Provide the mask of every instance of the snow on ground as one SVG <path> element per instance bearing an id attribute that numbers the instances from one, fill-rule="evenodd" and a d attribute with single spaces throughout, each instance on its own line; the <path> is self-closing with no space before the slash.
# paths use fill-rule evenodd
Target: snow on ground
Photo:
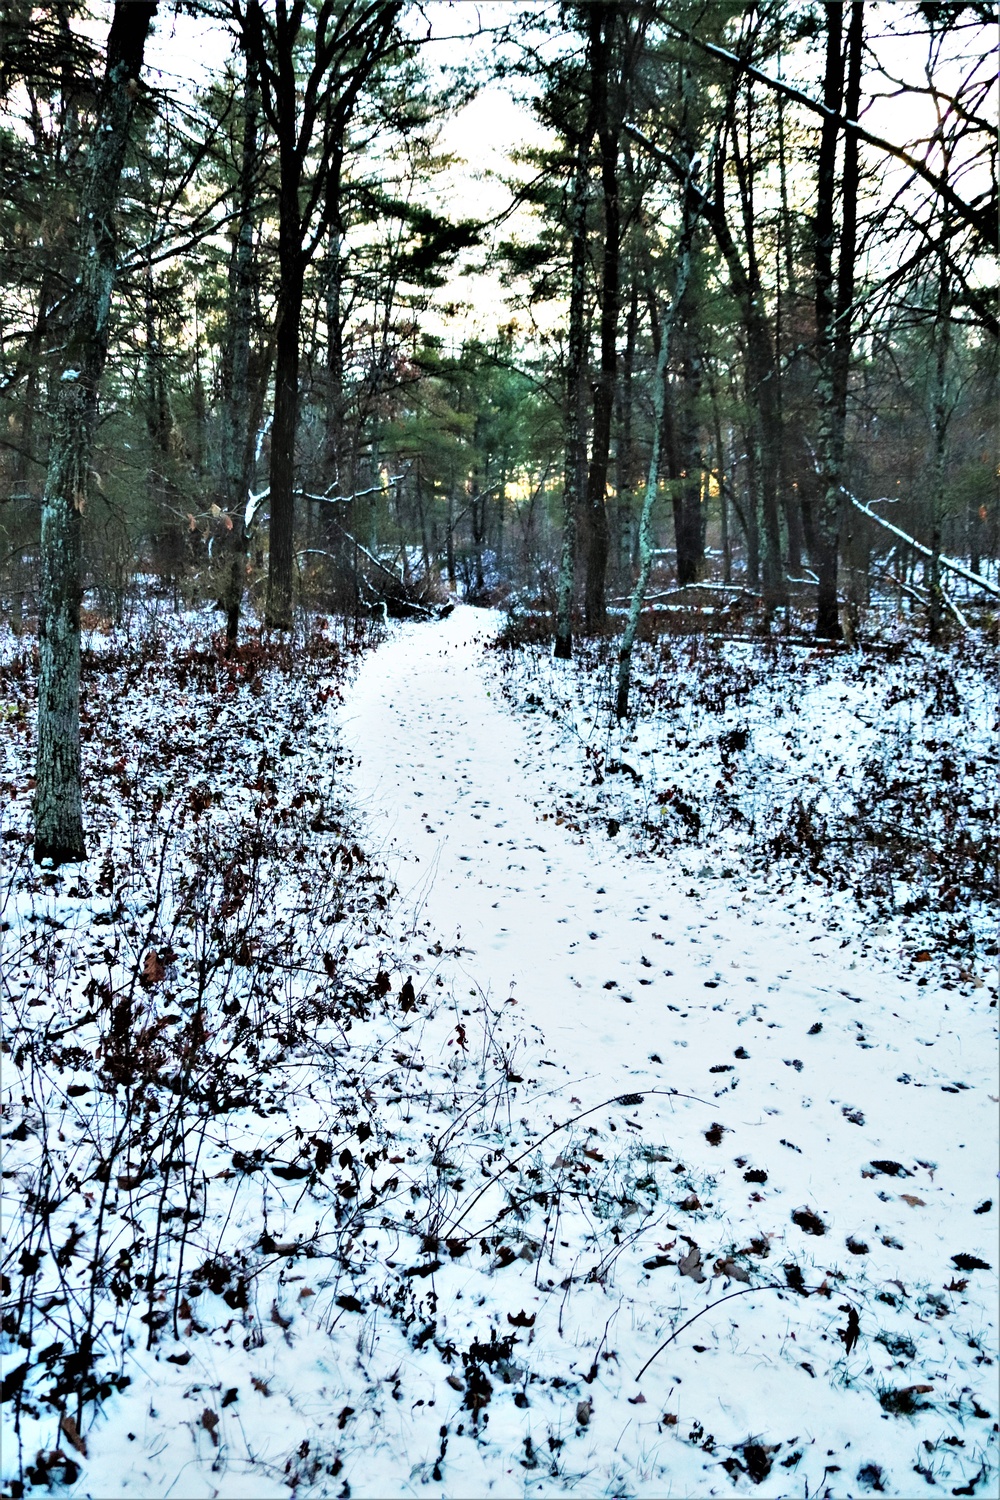
<path id="1" fill-rule="evenodd" d="M 522 654 L 513 668 L 483 648 L 500 618 L 460 607 L 446 622 L 401 627 L 360 665 L 338 708 L 343 669 L 267 675 L 197 695 L 164 691 L 161 718 L 215 754 L 203 786 L 161 785 L 164 814 L 183 796 L 182 840 L 140 847 L 130 881 L 94 896 L 126 813 L 110 810 L 83 879 L 10 875 L 3 938 L 24 969 L 6 985 L 4 1351 L 5 1480 L 15 1473 L 18 1442 L 33 1480 L 79 1495 L 803 1495 L 991 1493 L 996 1445 L 995 989 L 982 965 L 983 932 L 958 942 L 965 968 L 919 959 L 908 929 L 887 917 L 877 946 L 850 889 L 831 895 L 787 853 L 777 874 L 758 870 L 760 842 L 735 837 L 716 855 L 667 842 L 648 813 L 694 797 L 652 715 L 641 718 L 636 743 L 600 725 L 594 674 Z M 125 996 L 144 1019 L 141 1079 L 120 1035 Z M 178 736 L 165 731 L 116 773 L 134 794 L 142 754 L 159 763 Z M 7 835 L 20 838 L 28 792 L 23 745 Z M 99 1409 L 74 1402 L 82 1371 L 104 1389 Z M 756 762 L 757 796 L 769 797 L 778 751 Z M 87 1329 L 101 1357 L 71 1363 Z M 886 682 L 870 694 L 875 737 Z M 121 691 L 124 722 L 143 700 Z M 903 931 L 905 960 L 882 949 Z M 29 1027 L 47 1043 L 18 1051 Z"/>
<path id="2" fill-rule="evenodd" d="M 360 761 L 352 784 L 367 794 L 371 830 L 381 830 L 392 874 L 429 933 L 463 947 L 458 988 L 517 1003 L 518 1121 L 541 1090 L 543 1116 L 514 1129 L 509 1155 L 563 1109 L 588 1109 L 595 1172 L 631 1170 L 599 1303 L 574 1325 L 588 1349 L 606 1318 L 614 1354 L 595 1383 L 589 1462 L 621 1463 L 632 1487 L 692 1493 L 727 1486 L 717 1453 L 775 1444 L 773 1493 L 821 1490 L 835 1472 L 834 1494 L 857 1485 L 857 1470 L 877 1461 L 897 1494 L 913 1488 L 913 1464 L 967 1475 L 983 1454 L 991 1425 L 969 1413 L 993 1408 L 987 1351 L 995 1344 L 991 1276 L 957 1276 L 953 1256 L 994 1257 L 995 1209 L 978 1213 L 995 1189 L 994 986 L 946 995 L 859 955 L 859 942 L 824 927 L 824 892 L 793 909 L 700 871 L 694 887 L 672 859 L 639 859 L 598 826 L 579 832 L 568 816 L 552 817 L 554 787 L 571 803 L 590 764 L 585 743 L 538 713 L 514 719 L 480 660 L 480 643 L 497 622 L 460 610 L 442 627 L 406 631 L 364 663 L 350 700 L 346 732 Z M 752 1294 L 707 1316 L 634 1382 L 660 1337 L 727 1290 L 734 1265 L 756 1282 L 825 1287 L 822 1301 Z M 560 1282 L 587 1253 L 583 1237 L 547 1244 L 538 1318 L 550 1324 Z M 890 1416 L 898 1388 L 928 1405 L 916 1419 Z M 715 1434 L 708 1461 L 677 1455 L 697 1431 Z M 854 1305 L 864 1331 L 849 1353 L 837 1337 Z M 696 1250 L 703 1282 L 671 1265 Z"/>

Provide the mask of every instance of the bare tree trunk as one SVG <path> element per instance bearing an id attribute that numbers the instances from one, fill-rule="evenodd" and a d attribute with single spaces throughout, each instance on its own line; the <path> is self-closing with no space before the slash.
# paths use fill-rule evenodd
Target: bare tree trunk
<path id="1" fill-rule="evenodd" d="M 944 632 L 944 598 L 941 579 L 941 535 L 944 501 L 947 434 L 951 412 L 948 389 L 948 373 L 951 337 L 952 287 L 946 256 L 943 250 L 939 258 L 938 291 L 934 335 L 934 381 L 932 391 L 931 430 L 931 475 L 930 496 L 931 518 L 931 554 L 928 571 L 928 639 L 932 645 L 940 645 Z"/>
<path id="2" fill-rule="evenodd" d="M 701 581 L 705 571 L 705 508 L 703 502 L 703 458 L 701 446 L 700 400 L 703 378 L 703 362 L 697 345 L 696 310 L 692 302 L 689 277 L 683 307 L 680 313 L 681 326 L 678 330 L 683 347 L 678 408 L 674 425 L 674 477 L 676 486 L 673 503 L 678 585 L 683 586 Z"/>
<path id="3" fill-rule="evenodd" d="M 605 584 L 610 540 L 606 500 L 612 423 L 617 375 L 617 338 L 620 307 L 620 274 L 621 220 L 618 173 L 620 99 L 612 100 L 609 83 L 613 65 L 619 5 L 592 6 L 594 105 L 600 142 L 604 235 L 601 293 L 600 370 L 595 390 L 591 461 L 587 481 L 587 548 L 585 598 L 585 617 L 589 631 L 603 629 L 606 624 Z M 602 12 L 604 16 L 603 38 L 600 33 Z"/>
<path id="4" fill-rule="evenodd" d="M 107 65 L 85 167 L 79 219 L 78 265 L 62 375 L 56 387 L 53 434 L 41 517 L 41 592 L 34 857 L 57 864 L 84 858 L 79 721 L 81 555 L 81 518 L 87 491 L 101 377 L 107 357 L 110 309 L 116 266 L 114 215 L 148 30 L 157 0 L 119 0 L 114 10 L 107 46 Z"/>
<path id="5" fill-rule="evenodd" d="M 637 279 L 633 278 L 626 327 L 626 344 L 617 405 L 618 440 L 616 458 L 616 482 L 617 496 L 615 538 L 615 575 L 623 579 L 631 554 L 631 532 L 633 497 L 633 474 L 635 458 L 633 449 L 634 389 L 634 370 L 639 318 L 639 288 Z"/>
<path id="6" fill-rule="evenodd" d="M 691 270 L 691 242 L 693 227 L 693 214 L 689 191 L 685 191 L 684 226 L 679 247 L 674 299 L 661 320 L 660 339 L 654 387 L 653 438 L 648 472 L 639 526 L 640 570 L 631 596 L 629 613 L 619 652 L 615 711 L 619 720 L 627 717 L 631 675 L 631 660 L 653 560 L 652 516 L 658 488 L 660 451 L 669 367 L 671 337 L 679 306 L 683 301 Z"/>
<path id="7" fill-rule="evenodd" d="M 301 246 L 296 188 L 281 192 L 282 211 L 279 232 L 279 284 L 277 306 L 274 413 L 271 435 L 270 468 L 270 513 L 267 621 L 272 628 L 289 629 L 292 623 L 295 456 L 299 401 L 300 322 L 303 297 L 304 269 Z"/>
<path id="8" fill-rule="evenodd" d="M 247 543 L 245 520 L 248 492 L 252 486 L 253 430 L 251 419 L 250 351 L 254 285 L 253 242 L 255 185 L 259 161 L 259 92 L 253 64 L 247 58 L 243 98 L 243 135 L 237 225 L 229 267 L 229 314 L 227 367 L 224 373 L 223 479 L 225 492 L 222 506 L 233 524 L 229 536 L 230 555 L 221 602 L 225 611 L 227 651 L 232 651 L 236 645 L 243 599 Z"/>
<path id="9" fill-rule="evenodd" d="M 851 317 L 856 257 L 859 168 L 857 131 L 846 130 L 842 186 L 842 221 L 837 279 L 835 285 L 833 263 L 837 149 L 842 102 L 848 119 L 856 121 L 859 110 L 864 19 L 863 0 L 852 0 L 847 50 L 847 83 L 845 96 L 845 59 L 842 41 L 843 13 L 839 0 L 825 4 L 828 38 L 823 102 L 829 112 L 822 122 L 814 229 L 819 425 L 818 443 L 822 493 L 816 519 L 814 564 L 819 580 L 817 605 L 816 636 L 836 640 L 842 636 L 837 597 L 837 563 L 844 522 L 843 470 L 847 392 L 852 346 Z"/>
<path id="10" fill-rule="evenodd" d="M 578 141 L 573 183 L 571 269 L 566 397 L 563 531 L 557 591 L 557 614 L 554 657 L 568 660 L 572 654 L 572 618 L 578 521 L 586 484 L 586 453 L 587 405 L 585 300 L 589 150 L 594 131 L 592 107 Z"/>
<path id="11" fill-rule="evenodd" d="M 326 360 L 327 364 L 325 452 L 324 477 L 328 484 L 337 483 L 344 490 L 343 477 L 340 472 L 340 454 L 344 413 L 344 387 L 342 294 L 344 221 L 342 207 L 343 141 L 337 143 L 331 165 L 327 191 L 327 215 L 330 223 L 325 272 L 325 310 L 327 341 Z"/>
<path id="12" fill-rule="evenodd" d="M 449 589 L 454 592 L 456 585 L 454 541 L 454 498 L 452 485 L 449 481 L 447 500 L 446 564 Z"/>

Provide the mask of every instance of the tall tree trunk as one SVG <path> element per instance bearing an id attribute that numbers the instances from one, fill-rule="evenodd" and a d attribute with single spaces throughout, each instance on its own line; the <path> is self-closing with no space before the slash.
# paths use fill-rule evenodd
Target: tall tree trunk
<path id="1" fill-rule="evenodd" d="M 673 302 L 660 322 L 659 343 L 654 389 L 653 435 L 649 466 L 639 526 L 640 570 L 631 596 L 629 613 L 619 650 L 615 709 L 618 720 L 627 717 L 630 688 L 632 655 L 653 561 L 652 518 L 659 480 L 659 465 L 672 333 L 679 306 L 683 302 L 691 271 L 691 242 L 693 227 L 693 212 L 689 192 L 685 191 L 684 226 L 681 237 Z"/>
<path id="2" fill-rule="evenodd" d="M 223 468 L 224 497 L 222 504 L 232 523 L 222 602 L 226 617 L 227 651 L 233 651 L 238 635 L 246 568 L 247 537 L 245 521 L 248 493 L 252 486 L 253 436 L 251 382 L 251 328 L 254 294 L 254 263 L 253 246 L 255 189 L 259 160 L 259 93 L 255 69 L 247 58 L 243 94 L 243 133 L 237 226 L 230 259 L 227 359 L 224 375 Z"/>
<path id="3" fill-rule="evenodd" d="M 84 858 L 79 721 L 81 555 L 81 516 L 86 497 L 101 378 L 107 357 L 110 309 L 116 266 L 115 209 L 148 31 L 157 0 L 119 0 L 114 10 L 107 46 L 107 65 L 85 167 L 79 219 L 78 265 L 62 375 L 56 388 L 53 432 L 41 518 L 41 588 L 34 856 L 57 864 Z"/>
<path id="4" fill-rule="evenodd" d="M 342 204 L 343 141 L 335 147 L 327 188 L 327 213 L 329 224 L 325 277 L 325 311 L 327 338 L 326 359 L 326 390 L 324 479 L 327 484 L 337 484 L 343 493 L 344 487 L 340 458 L 344 409 L 343 320 L 342 313 L 343 249 L 344 224 Z"/>
<path id="5" fill-rule="evenodd" d="M 585 286 L 587 241 L 587 214 L 589 191 L 589 153 L 594 131 L 594 115 L 591 105 L 577 144 L 572 193 L 571 270 L 566 389 L 563 529 L 557 592 L 557 615 L 554 654 L 555 658 L 568 659 L 572 656 L 572 624 L 578 520 L 586 486 L 587 417 Z"/>
<path id="6" fill-rule="evenodd" d="M 935 314 L 934 343 L 934 369 L 931 412 L 931 472 L 930 501 L 931 517 L 930 538 L 931 556 L 926 567 L 928 587 L 928 637 L 931 645 L 940 645 L 944 632 L 944 598 L 941 580 L 941 536 L 945 494 L 945 466 L 948 428 L 951 415 L 948 388 L 949 361 L 951 345 L 951 322 L 953 297 L 951 275 L 943 248 L 939 256 L 937 304 Z M 943 234 L 942 245 L 947 242 Z M 944 212 L 947 221 L 947 208 Z"/>
<path id="7" fill-rule="evenodd" d="M 680 388 L 674 424 L 674 488 L 673 507 L 678 585 L 684 586 L 700 581 L 705 572 L 705 511 L 703 501 L 703 463 L 701 446 L 700 399 L 703 376 L 703 364 L 697 344 L 697 318 L 689 276 L 678 331 L 682 347 Z"/>
<path id="8" fill-rule="evenodd" d="M 816 629 L 819 638 L 840 639 L 842 635 L 837 599 L 837 564 L 844 519 L 843 474 L 847 394 L 852 346 L 852 308 L 857 245 L 857 205 L 859 178 L 858 132 L 847 129 L 841 190 L 842 217 L 838 270 L 834 276 L 836 161 L 842 104 L 847 120 L 856 120 L 859 111 L 864 24 L 864 0 L 852 0 L 846 59 L 846 95 L 842 7 L 838 0 L 825 5 L 828 32 L 823 102 L 829 112 L 823 119 L 820 144 L 814 238 L 819 423 L 818 442 L 821 495 L 815 526 L 815 568 L 819 578 Z"/>
<path id="9" fill-rule="evenodd" d="M 716 151 L 714 201 L 706 210 L 730 276 L 732 287 L 739 303 L 744 327 L 750 415 L 749 451 L 754 515 L 754 549 L 758 547 L 756 514 L 763 522 L 762 582 L 765 606 L 769 611 L 786 599 L 782 567 L 778 496 L 782 434 L 780 399 L 780 374 L 766 314 L 764 294 L 754 248 L 753 224 L 749 200 L 749 185 L 738 149 L 733 150 L 740 182 L 749 259 L 745 266 L 728 224 L 724 208 L 724 151 Z M 730 123 L 736 148 L 735 124 Z"/>
<path id="10" fill-rule="evenodd" d="M 454 593 L 456 585 L 454 538 L 455 516 L 453 484 L 449 481 L 447 497 L 446 544 L 446 569 L 449 589 Z"/>
<path id="11" fill-rule="evenodd" d="M 295 453 L 299 406 L 300 325 L 304 284 L 304 263 L 298 195 L 299 168 L 294 162 L 283 163 L 279 208 L 279 280 L 276 313 L 276 339 L 274 405 L 270 457 L 270 514 L 267 622 L 271 628 L 290 629 L 292 622 L 294 521 Z"/>
<path id="12" fill-rule="evenodd" d="M 634 453 L 633 447 L 634 395 L 634 371 L 639 319 L 639 286 L 637 277 L 633 277 L 626 326 L 626 345 L 617 401 L 618 439 L 616 457 L 616 575 L 622 580 L 627 574 L 632 550 L 630 533 L 632 525 Z"/>
<path id="13" fill-rule="evenodd" d="M 587 481 L 587 548 L 584 616 L 589 630 L 603 629 L 606 624 L 605 586 L 610 538 L 606 503 L 612 422 L 617 378 L 617 338 L 620 307 L 620 259 L 621 221 L 618 173 L 620 99 L 612 99 L 611 79 L 618 19 L 618 4 L 592 7 L 594 107 L 600 144 L 604 234 L 601 294 L 600 370 L 595 389 L 591 461 Z"/>

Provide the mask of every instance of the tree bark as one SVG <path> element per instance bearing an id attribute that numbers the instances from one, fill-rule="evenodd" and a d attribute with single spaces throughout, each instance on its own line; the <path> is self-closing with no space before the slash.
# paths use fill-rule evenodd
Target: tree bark
<path id="1" fill-rule="evenodd" d="M 241 19 L 245 50 L 260 77 L 262 106 L 277 139 L 279 172 L 278 289 L 276 307 L 275 401 L 270 460 L 270 538 L 267 621 L 274 628 L 288 629 L 292 622 L 294 542 L 295 447 L 299 407 L 300 322 L 306 269 L 339 206 L 338 195 L 330 192 L 330 172 L 363 88 L 384 56 L 403 0 L 376 0 L 371 5 L 338 7 L 325 2 L 307 21 L 305 0 L 278 0 L 273 13 L 258 0 L 249 0 Z M 308 24 L 311 56 L 308 69 L 297 69 L 296 60 Z"/>
<path id="2" fill-rule="evenodd" d="M 247 543 L 245 520 L 248 492 L 252 486 L 253 428 L 251 421 L 251 326 L 253 313 L 254 265 L 253 245 L 255 188 L 259 162 L 259 89 L 252 62 L 246 60 L 243 98 L 243 134 L 236 232 L 230 260 L 229 277 L 228 358 L 224 378 L 223 470 L 224 495 L 222 504 L 233 525 L 228 537 L 230 554 L 221 602 L 225 611 L 227 651 L 232 651 L 237 643 L 244 587 Z"/>
<path id="3" fill-rule="evenodd" d="M 93 136 L 88 147 L 80 206 L 77 273 L 62 376 L 56 385 L 54 420 L 41 520 L 41 588 L 34 858 L 59 864 L 84 858 L 79 720 L 81 563 L 81 517 L 86 497 L 101 378 L 107 357 L 110 307 L 116 268 L 116 239 L 113 219 L 149 27 L 157 0 L 119 0 L 114 10 L 107 46 L 107 60 Z"/>
<path id="4" fill-rule="evenodd" d="M 824 85 L 825 114 L 821 134 L 817 183 L 817 206 L 814 224 L 815 290 L 817 345 L 817 398 L 820 415 L 818 438 L 821 496 L 816 518 L 814 566 L 819 577 L 816 628 L 818 638 L 839 639 L 843 636 L 837 601 L 837 566 L 845 512 L 843 481 L 847 394 L 852 348 L 852 308 L 857 247 L 857 205 L 859 178 L 858 131 L 846 130 L 841 192 L 841 231 L 836 281 L 834 271 L 836 160 L 842 103 L 848 119 L 856 120 L 859 111 L 864 21 L 863 0 L 852 0 L 846 59 L 846 94 L 842 6 L 835 0 L 825 6 L 827 18 L 827 51 Z"/>
<path id="5" fill-rule="evenodd" d="M 276 305 L 276 343 L 274 385 L 274 404 L 270 456 L 270 507 L 267 623 L 271 628 L 289 629 L 292 624 L 295 458 L 299 402 L 300 323 L 303 298 L 305 266 L 302 241 L 303 233 L 299 196 L 302 165 L 294 129 L 294 93 L 278 112 L 284 128 L 279 140 L 279 165 L 280 175 L 278 257 L 279 272 Z M 294 76 L 288 84 L 294 90 Z"/>
<path id="6" fill-rule="evenodd" d="M 342 431 L 344 419 L 344 371 L 342 299 L 344 222 L 342 200 L 342 180 L 344 145 L 342 139 L 335 146 L 328 179 L 326 214 L 329 222 L 325 275 L 325 315 L 327 339 L 326 356 L 326 388 L 324 482 L 328 485 L 338 485 L 343 493 L 346 487 L 341 470 Z"/>
<path id="7" fill-rule="evenodd" d="M 585 290 L 590 146 L 595 128 L 592 103 L 577 143 L 572 192 L 571 268 L 566 391 L 563 529 L 557 592 L 557 614 L 554 657 L 569 660 L 572 653 L 572 623 L 578 519 L 586 486 L 587 420 Z"/>
<path id="8" fill-rule="evenodd" d="M 600 335 L 600 370 L 594 393 L 592 452 L 586 490 L 587 542 L 585 596 L 585 617 L 588 630 L 602 630 L 606 624 L 605 586 L 610 539 L 606 502 L 611 435 L 617 375 L 617 338 L 620 308 L 620 273 L 621 219 L 618 174 L 620 99 L 613 99 L 609 81 L 613 67 L 619 9 L 617 4 L 591 7 L 592 69 L 594 84 L 594 110 L 599 138 L 604 226 Z"/>
<path id="9" fill-rule="evenodd" d="M 691 270 L 691 242 L 694 216 L 691 201 L 689 173 L 684 205 L 684 226 L 679 247 L 676 280 L 673 301 L 661 321 L 654 389 L 653 435 L 649 466 L 639 526 L 640 570 L 632 593 L 628 618 L 619 651 L 615 711 L 619 720 L 627 716 L 630 691 L 632 655 L 653 560 L 652 516 L 658 488 L 660 456 L 672 333 L 678 309 L 684 298 Z"/>

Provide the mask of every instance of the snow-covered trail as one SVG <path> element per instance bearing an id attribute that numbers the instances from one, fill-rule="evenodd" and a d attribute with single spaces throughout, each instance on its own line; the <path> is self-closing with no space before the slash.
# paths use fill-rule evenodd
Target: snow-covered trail
<path id="1" fill-rule="evenodd" d="M 988 1008 L 953 1018 L 944 995 L 861 960 L 839 935 L 794 919 L 780 904 L 738 895 L 730 882 L 699 880 L 696 894 L 671 860 L 633 858 L 601 833 L 581 836 L 540 816 L 547 809 L 558 734 L 541 715 L 524 727 L 493 692 L 481 655 L 497 617 L 460 607 L 445 622 L 406 628 L 366 660 L 348 699 L 344 736 L 357 759 L 352 784 L 404 897 L 436 940 L 448 945 L 460 934 L 469 984 L 487 990 L 495 1004 L 514 995 L 530 1046 L 566 1067 L 577 1095 L 591 1103 L 639 1088 L 672 1087 L 707 1101 L 692 1109 L 688 1135 L 717 1121 L 733 1133 L 727 1159 L 741 1153 L 769 1170 L 770 1187 L 819 1211 L 842 1246 L 848 1234 L 872 1244 L 871 1273 L 896 1274 L 899 1254 L 879 1239 L 914 1235 L 914 1206 L 876 1197 L 885 1180 L 861 1183 L 858 1172 L 873 1158 L 934 1164 L 919 1171 L 921 1197 L 958 1212 L 968 1238 L 985 1225 L 971 1213 L 993 1186 L 993 1163 L 981 1145 L 993 1138 L 991 1021 Z M 942 1273 L 957 1249 L 953 1219 L 947 1245 L 940 1244 Z M 722 1152 L 702 1148 L 705 1166 L 719 1172 Z"/>
<path id="2" fill-rule="evenodd" d="M 652 1210 L 639 1211 L 620 1190 L 603 1231 L 583 1214 L 517 1281 L 513 1267 L 480 1293 L 503 1329 L 512 1305 L 537 1311 L 532 1366 L 566 1367 L 596 1402 L 577 1460 L 601 1493 L 731 1494 L 747 1482 L 741 1463 L 723 1479 L 719 1442 L 751 1468 L 754 1443 L 781 1457 L 758 1494 L 911 1493 L 918 1482 L 989 1488 L 994 1437 L 996 1209 L 994 1038 L 989 990 L 964 995 L 896 975 L 888 958 L 864 959 L 818 886 L 796 904 L 724 879 L 685 875 L 679 859 L 637 857 L 599 826 L 583 834 L 550 816 L 587 778 L 584 753 L 547 717 L 510 708 L 482 651 L 497 617 L 460 607 L 444 623 L 406 627 L 365 660 L 343 708 L 342 741 L 354 758 L 351 781 L 372 853 L 378 845 L 401 892 L 396 918 L 417 989 L 447 999 L 474 1046 L 482 992 L 504 1013 L 503 1037 L 518 1037 L 506 1124 L 508 1156 L 585 1110 L 584 1156 L 658 1174 Z M 474 1242 L 496 1228 L 496 1207 L 475 1217 L 476 1187 L 454 1225 Z M 598 1334 L 613 1327 L 615 1369 L 597 1371 Z M 481 1274 L 452 1270 L 452 1296 L 476 1293 Z M 600 1244 L 603 1268 L 619 1253 L 627 1252 L 612 1276 L 582 1274 Z M 492 1426 L 497 1456 L 515 1450 L 524 1433 Z M 679 1337 L 637 1385 L 638 1375 L 672 1329 Z M 845 1314 L 860 1313 L 858 1347 L 843 1342 Z M 740 1301 L 727 1300 L 735 1280 L 754 1284 Z M 448 1303 L 462 1329 L 464 1302 Z"/>

